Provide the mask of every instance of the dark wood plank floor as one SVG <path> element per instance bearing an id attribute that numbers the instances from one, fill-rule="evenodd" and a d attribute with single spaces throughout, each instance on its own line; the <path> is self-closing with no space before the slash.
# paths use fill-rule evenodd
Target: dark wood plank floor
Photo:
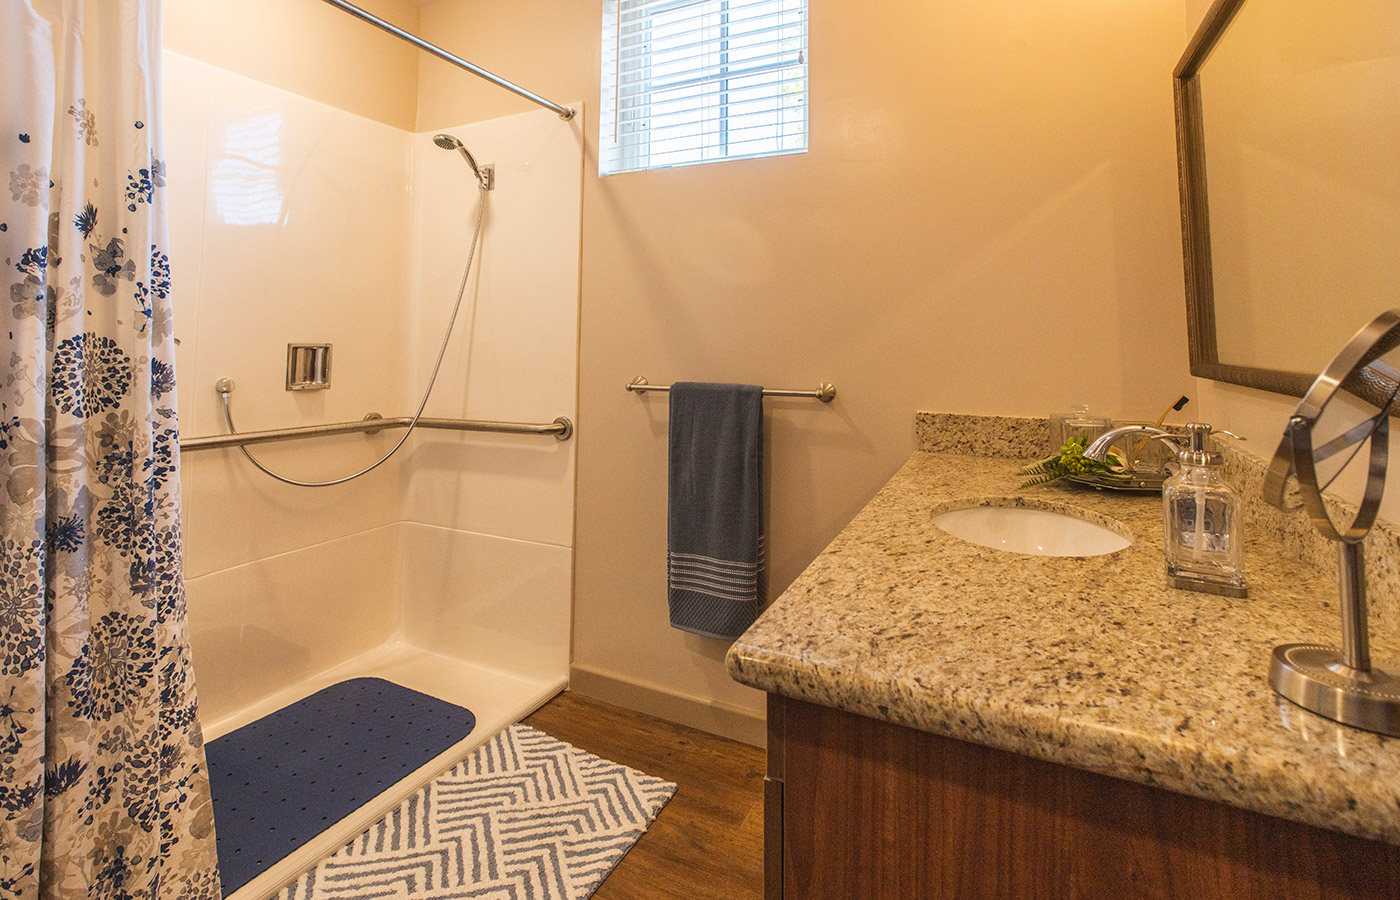
<path id="1" fill-rule="evenodd" d="M 764 753 L 759 749 L 566 691 L 524 721 L 528 724 L 589 752 L 678 784 L 677 792 L 652 825 L 593 896 L 598 900 L 680 900 L 759 900 L 762 896 L 762 802 Z"/>

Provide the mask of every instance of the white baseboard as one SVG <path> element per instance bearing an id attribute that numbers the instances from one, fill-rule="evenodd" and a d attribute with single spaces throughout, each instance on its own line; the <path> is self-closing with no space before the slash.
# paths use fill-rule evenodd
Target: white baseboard
<path id="1" fill-rule="evenodd" d="M 753 711 L 719 701 L 684 695 L 587 666 L 575 664 L 570 669 L 570 689 L 583 695 L 761 748 L 766 746 L 766 717 L 762 711 Z"/>

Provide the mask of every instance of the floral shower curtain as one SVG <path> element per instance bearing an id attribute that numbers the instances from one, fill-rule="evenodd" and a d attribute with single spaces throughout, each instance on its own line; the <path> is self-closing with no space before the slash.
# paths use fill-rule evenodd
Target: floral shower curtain
<path id="1" fill-rule="evenodd" d="M 160 0 L 3 0 L 0 11 L 0 264 L 0 331 L 5 334 L 6 365 L 0 377 L 0 731 L 0 900 L 40 898 L 215 900 L 218 896 L 212 818 L 185 623 L 181 556 L 172 323 L 159 111 Z"/>

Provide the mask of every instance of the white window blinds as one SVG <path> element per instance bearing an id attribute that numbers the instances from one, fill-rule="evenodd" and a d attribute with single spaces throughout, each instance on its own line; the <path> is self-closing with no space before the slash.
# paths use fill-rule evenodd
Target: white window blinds
<path id="1" fill-rule="evenodd" d="M 600 172 L 605 175 L 636 170 L 805 151 L 807 144 L 807 0 L 606 0 L 603 31 L 602 112 L 600 119 Z"/>

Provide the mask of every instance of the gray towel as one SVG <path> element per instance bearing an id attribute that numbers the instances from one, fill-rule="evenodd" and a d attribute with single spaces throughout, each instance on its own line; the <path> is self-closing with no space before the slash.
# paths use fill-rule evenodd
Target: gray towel
<path id="1" fill-rule="evenodd" d="M 762 499 L 762 388 L 756 385 L 675 383 L 670 390 L 669 420 L 668 599 L 672 627 L 711 637 L 726 639 L 738 638 L 757 617 L 766 592 Z"/>

